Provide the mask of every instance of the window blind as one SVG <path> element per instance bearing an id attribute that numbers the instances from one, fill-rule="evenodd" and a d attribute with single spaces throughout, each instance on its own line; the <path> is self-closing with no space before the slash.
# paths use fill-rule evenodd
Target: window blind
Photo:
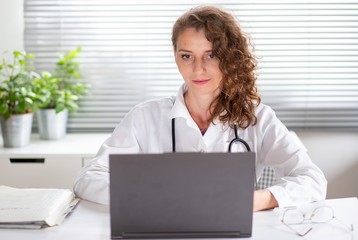
<path id="1" fill-rule="evenodd" d="M 251 36 L 255 49 L 255 55 L 259 58 L 258 85 L 264 103 L 270 105 L 276 112 L 279 118 L 290 128 L 358 128 L 358 0 L 277 1 L 226 0 L 218 1 L 183 0 L 159 1 L 74 0 L 24 0 L 25 38 L 25 50 L 37 56 L 35 63 L 36 69 L 41 71 L 53 69 L 57 58 L 57 53 L 71 50 L 78 46 L 83 48 L 79 59 L 83 80 L 92 84 L 91 94 L 81 101 L 78 113 L 70 116 L 68 128 L 70 132 L 99 132 L 111 131 L 134 105 L 146 100 L 175 94 L 182 82 L 181 77 L 175 65 L 171 43 L 171 29 L 177 17 L 189 9 L 200 4 L 213 4 L 222 7 L 235 14 L 244 30 Z"/>

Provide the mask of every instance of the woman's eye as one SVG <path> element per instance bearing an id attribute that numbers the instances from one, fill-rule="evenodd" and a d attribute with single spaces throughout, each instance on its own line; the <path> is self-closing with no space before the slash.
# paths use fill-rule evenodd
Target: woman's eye
<path id="1" fill-rule="evenodd" d="M 183 54 L 182 53 L 181 58 L 185 60 L 188 60 L 192 57 L 188 54 Z"/>
<path id="2" fill-rule="evenodd" d="M 211 53 L 209 55 L 208 53 L 208 58 L 212 59 L 216 57 L 213 55 L 215 54 Z"/>

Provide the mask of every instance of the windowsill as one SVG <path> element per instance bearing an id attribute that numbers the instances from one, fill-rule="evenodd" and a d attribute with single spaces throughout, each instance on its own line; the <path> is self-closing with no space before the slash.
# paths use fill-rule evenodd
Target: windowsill
<path id="1" fill-rule="evenodd" d="M 29 145 L 19 148 L 4 148 L 2 138 L 0 138 L 0 153 L 2 157 L 32 157 L 42 155 L 50 156 L 52 155 L 57 156 L 59 155 L 64 156 L 68 155 L 69 156 L 92 157 L 95 156 L 103 142 L 111 135 L 107 133 L 67 133 L 63 139 L 55 140 L 41 140 L 38 134 L 33 134 L 30 141 Z"/>

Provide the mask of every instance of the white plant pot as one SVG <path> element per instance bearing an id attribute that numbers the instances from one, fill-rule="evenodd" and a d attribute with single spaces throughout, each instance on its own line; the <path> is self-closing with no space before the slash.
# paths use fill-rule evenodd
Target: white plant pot
<path id="1" fill-rule="evenodd" d="M 63 138 L 65 136 L 67 128 L 68 110 L 66 109 L 58 113 L 56 113 L 55 109 L 40 109 L 35 113 L 37 114 L 37 118 L 39 134 L 41 139 L 48 140 L 55 140 Z"/>
<path id="2" fill-rule="evenodd" d="M 29 144 L 31 136 L 32 129 L 33 113 L 28 113 L 24 114 L 20 114 L 12 115 L 5 121 L 1 115 L 1 127 L 4 147 L 14 148 L 19 147 L 23 147 Z"/>

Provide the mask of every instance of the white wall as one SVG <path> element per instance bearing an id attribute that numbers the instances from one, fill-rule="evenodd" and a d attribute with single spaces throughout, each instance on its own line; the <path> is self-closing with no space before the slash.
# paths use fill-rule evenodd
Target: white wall
<path id="1" fill-rule="evenodd" d="M 328 181 L 328 198 L 333 198 L 353 196 L 358 197 L 358 131 L 354 132 L 320 131 L 295 131 L 306 147 L 312 159 L 324 172 Z M 23 0 L 0 0 L 0 52 L 7 50 L 23 50 Z"/>
<path id="2" fill-rule="evenodd" d="M 328 198 L 349 197 L 349 196 L 358 197 L 358 131 L 354 131 L 350 132 L 346 131 L 295 131 L 308 150 L 308 152 L 312 159 L 323 171 L 328 181 L 328 191 L 327 196 Z"/>
<path id="3" fill-rule="evenodd" d="M 23 16 L 23 0 L 0 0 L 0 55 L 5 51 L 11 52 L 15 50 L 23 50 L 24 46 L 23 41 L 23 33 L 24 29 Z"/>

